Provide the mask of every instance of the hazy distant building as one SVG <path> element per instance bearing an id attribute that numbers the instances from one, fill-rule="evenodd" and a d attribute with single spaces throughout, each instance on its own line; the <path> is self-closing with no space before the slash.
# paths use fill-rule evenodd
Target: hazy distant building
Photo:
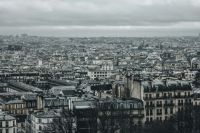
<path id="1" fill-rule="evenodd" d="M 105 70 L 101 70 L 97 68 L 93 69 L 89 69 L 88 72 L 88 76 L 92 79 L 104 79 L 109 78 L 112 74 L 110 70 L 109 71 Z"/>

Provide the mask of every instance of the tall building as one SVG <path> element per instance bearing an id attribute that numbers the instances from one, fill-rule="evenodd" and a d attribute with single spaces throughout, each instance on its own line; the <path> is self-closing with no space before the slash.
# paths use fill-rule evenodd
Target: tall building
<path id="1" fill-rule="evenodd" d="M 150 122 L 154 120 L 159 120 L 163 121 L 168 119 L 173 115 L 178 112 L 181 111 L 186 108 L 189 108 L 196 104 L 196 105 L 200 104 L 198 99 L 194 97 L 194 93 L 191 85 L 190 82 L 181 80 L 174 80 L 170 79 L 166 80 L 156 80 L 150 81 L 152 80 L 146 80 L 148 81 L 141 80 L 133 75 L 127 77 L 127 88 L 124 89 L 125 90 L 127 89 L 130 97 L 136 97 L 144 101 L 145 109 L 144 107 L 145 113 L 145 120 L 143 121 Z"/>
<path id="2" fill-rule="evenodd" d="M 169 119 L 171 116 L 178 112 L 183 110 L 183 109 L 192 107 L 193 103 L 192 89 L 190 84 L 189 82 L 177 80 L 178 81 L 171 80 L 163 81 L 157 80 L 155 81 L 148 82 L 144 82 L 143 81 L 142 86 L 144 90 L 144 94 L 143 98 L 145 102 L 145 116 L 146 122 L 150 122 L 154 120 L 161 120 L 161 121 Z"/>

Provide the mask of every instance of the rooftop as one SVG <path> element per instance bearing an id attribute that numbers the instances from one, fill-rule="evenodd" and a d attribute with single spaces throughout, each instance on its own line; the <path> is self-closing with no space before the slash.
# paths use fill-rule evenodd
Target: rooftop
<path id="1" fill-rule="evenodd" d="M 55 112 L 51 110 L 50 111 L 46 111 L 36 112 L 31 115 L 33 115 L 38 118 L 52 118 L 59 117 L 59 115 Z"/>
<path id="2" fill-rule="evenodd" d="M 0 112 L 0 121 L 7 121 L 14 120 L 16 119 L 12 116 L 8 115 L 3 112 Z"/>

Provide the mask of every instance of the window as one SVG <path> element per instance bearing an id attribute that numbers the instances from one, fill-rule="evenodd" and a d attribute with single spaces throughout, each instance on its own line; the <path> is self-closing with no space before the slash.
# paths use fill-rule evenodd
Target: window
<path id="1" fill-rule="evenodd" d="M 0 127 L 2 127 L 2 121 L 0 121 Z"/>
<path id="2" fill-rule="evenodd" d="M 17 108 L 20 108 L 21 106 L 21 104 L 17 104 Z"/>
<path id="3" fill-rule="evenodd" d="M 9 133 L 9 129 L 6 129 L 6 133 Z"/>
<path id="4" fill-rule="evenodd" d="M 189 103 L 192 103 L 191 99 L 189 99 Z"/>
<path id="5" fill-rule="evenodd" d="M 150 115 L 153 115 L 153 111 L 154 110 L 150 109 Z"/>
<path id="6" fill-rule="evenodd" d="M 173 108 L 170 108 L 170 114 L 173 114 Z"/>
<path id="7" fill-rule="evenodd" d="M 32 107 L 32 103 L 31 102 L 27 104 L 29 105 L 27 106 Z"/>
<path id="8" fill-rule="evenodd" d="M 156 96 L 156 98 L 159 98 L 159 93 L 157 93 Z"/>
<path id="9" fill-rule="evenodd" d="M 0 129 L 0 133 L 2 133 L 2 129 Z"/>
<path id="10" fill-rule="evenodd" d="M 162 113 L 162 109 L 157 109 L 156 112 L 157 110 L 157 115 L 161 115 Z"/>
<path id="11" fill-rule="evenodd" d="M 140 103 L 138 103 L 138 108 L 142 108 L 142 104 Z"/>
<path id="12" fill-rule="evenodd" d="M 39 130 L 42 130 L 42 128 L 43 127 L 39 126 Z"/>
<path id="13" fill-rule="evenodd" d="M 134 108 L 138 108 L 138 104 L 136 102 L 134 105 Z"/>
<path id="14" fill-rule="evenodd" d="M 122 104 L 121 102 L 120 106 L 123 110 L 124 107 L 123 102 Z"/>
<path id="15" fill-rule="evenodd" d="M 146 113 L 146 115 L 149 115 L 149 110 L 147 108 Z"/>
<path id="16" fill-rule="evenodd" d="M 159 113 L 159 109 L 156 110 L 158 116 Z"/>
<path id="17" fill-rule="evenodd" d="M 131 102 L 130 107 L 131 110 L 133 108 L 133 104 Z"/>
<path id="18" fill-rule="evenodd" d="M 33 102 L 32 105 L 32 107 L 35 107 L 35 102 Z"/>
<path id="19" fill-rule="evenodd" d="M 162 101 L 157 101 L 156 105 L 157 103 L 157 106 L 162 106 Z"/>
<path id="20" fill-rule="evenodd" d="M 6 127 L 9 127 L 9 123 L 10 122 L 6 121 Z"/>
<path id="21" fill-rule="evenodd" d="M 165 113 L 167 116 L 168 112 L 168 109 L 166 107 L 165 109 Z"/>

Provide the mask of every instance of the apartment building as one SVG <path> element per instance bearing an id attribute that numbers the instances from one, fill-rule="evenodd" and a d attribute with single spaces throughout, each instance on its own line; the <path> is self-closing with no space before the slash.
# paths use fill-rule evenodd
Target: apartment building
<path id="1" fill-rule="evenodd" d="M 164 79 L 148 80 L 150 79 L 145 80 L 135 75 L 136 76 L 130 75 L 128 75 L 125 82 L 125 85 L 121 86 L 121 84 L 115 84 L 115 88 L 113 88 L 113 95 L 116 97 L 134 97 L 140 99 L 144 102 L 144 114 L 145 114 L 144 118 L 144 122 L 150 122 L 154 120 L 158 120 L 163 121 L 169 119 L 170 117 L 171 116 L 184 109 L 192 107 L 194 105 L 199 105 L 200 102 L 199 97 L 200 96 L 198 92 L 194 92 L 190 82 L 188 81 L 172 79 Z"/>
<path id="2" fill-rule="evenodd" d="M 13 117 L 4 113 L 5 112 L 0 112 L 0 133 L 17 133 L 16 119 Z"/>

